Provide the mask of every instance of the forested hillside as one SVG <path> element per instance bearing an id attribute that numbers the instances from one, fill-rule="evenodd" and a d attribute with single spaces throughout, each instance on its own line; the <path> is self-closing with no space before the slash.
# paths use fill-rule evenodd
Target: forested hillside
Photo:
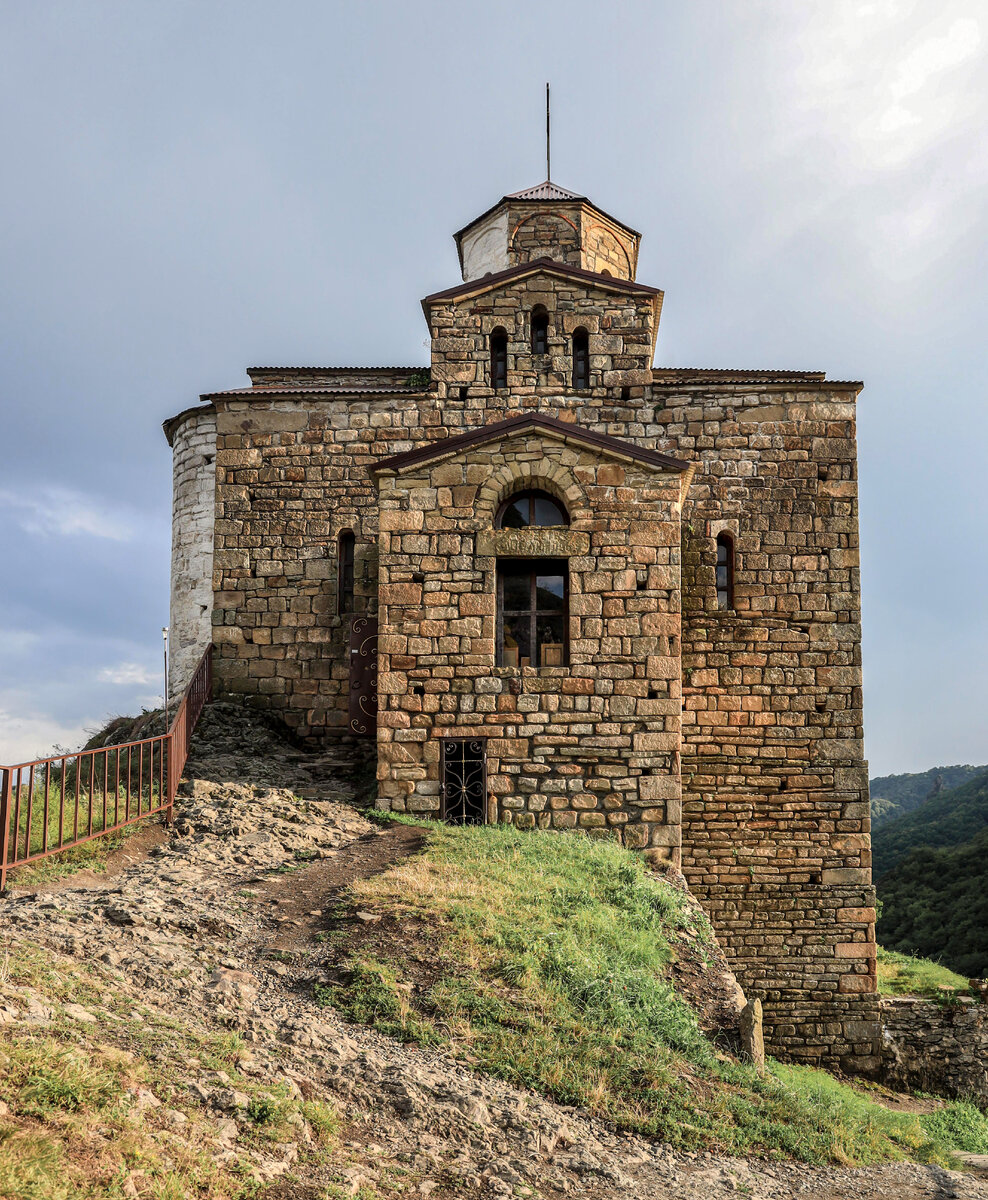
<path id="1" fill-rule="evenodd" d="M 878 777 L 870 781 L 873 829 L 886 821 L 903 815 L 916 809 L 926 801 L 945 791 L 959 787 L 978 775 L 988 773 L 988 766 L 957 765 L 931 768 L 925 772 Z"/>
<path id="2" fill-rule="evenodd" d="M 938 850 L 923 848 L 912 851 L 879 881 L 878 888 L 883 907 L 877 934 L 884 947 L 935 959 L 967 977 L 988 977 L 988 828 L 983 828 L 973 839 L 958 847 Z"/>
<path id="3" fill-rule="evenodd" d="M 913 811 L 878 824 L 873 830 L 872 841 L 874 879 L 879 880 L 913 851 L 923 847 L 939 849 L 958 847 L 974 838 L 988 823 L 988 772 L 983 772 L 959 787 L 942 791 L 928 799 Z"/>

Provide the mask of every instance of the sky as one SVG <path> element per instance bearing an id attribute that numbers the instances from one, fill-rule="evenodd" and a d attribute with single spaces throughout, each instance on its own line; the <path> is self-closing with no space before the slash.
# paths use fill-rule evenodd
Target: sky
<path id="1" fill-rule="evenodd" d="M 211 390 L 245 385 L 247 365 L 428 364 L 420 297 L 460 281 L 452 233 L 503 196 L 544 179 L 544 82 L 553 84 L 553 178 L 644 232 L 638 278 L 665 290 L 657 365 L 825 370 L 831 378 L 865 380 L 859 406 L 866 752 L 874 775 L 988 760 L 985 508 L 988 436 L 983 349 L 988 318 L 988 91 L 988 6 L 981 0 L 662 0 L 454 2 L 146 0 L 0 1 L 0 415 L 0 763 L 76 746 L 108 717 L 161 703 L 161 626 L 167 623 L 171 473 L 161 422 Z"/>

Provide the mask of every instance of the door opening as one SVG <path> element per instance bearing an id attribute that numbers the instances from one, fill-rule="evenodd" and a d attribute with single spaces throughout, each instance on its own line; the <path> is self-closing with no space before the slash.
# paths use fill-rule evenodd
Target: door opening
<path id="1" fill-rule="evenodd" d="M 485 740 L 481 739 L 443 739 L 441 743 L 441 779 L 442 819 L 451 824 L 486 824 L 486 809 L 487 805 Z"/>

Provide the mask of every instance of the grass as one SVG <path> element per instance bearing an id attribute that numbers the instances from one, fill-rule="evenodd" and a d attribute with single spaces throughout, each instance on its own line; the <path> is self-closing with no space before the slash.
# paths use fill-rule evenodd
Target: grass
<path id="1" fill-rule="evenodd" d="M 701 1032 L 694 1012 L 668 981 L 668 967 L 687 942 L 694 946 L 711 942 L 709 925 L 684 905 L 680 892 L 615 843 L 500 827 L 460 828 L 431 824 L 426 852 L 352 888 L 355 907 L 397 915 L 402 935 L 386 949 L 352 951 L 340 981 L 320 989 L 316 997 L 350 1017 L 410 1042 L 445 1046 L 458 1058 L 476 1068 L 681 1148 L 853 1164 L 905 1159 L 950 1164 L 953 1146 L 949 1119 L 928 1127 L 917 1115 L 894 1112 L 822 1071 L 773 1064 L 767 1077 L 718 1053 Z M 412 981 L 428 963 L 431 980 L 417 990 Z"/>
<path id="2" fill-rule="evenodd" d="M 13 1021 L 0 1030 L 0 1150 L 0 1196 L 5 1200 L 94 1200 L 138 1194 L 151 1200 L 245 1200 L 262 1194 L 247 1152 L 276 1143 L 299 1141 L 301 1127 L 307 1122 L 315 1144 L 300 1151 L 299 1169 L 320 1173 L 338 1152 L 339 1117 L 329 1105 L 317 1100 L 303 1101 L 287 1081 L 258 1079 L 239 1070 L 250 1052 L 238 1033 L 200 1031 L 138 1002 L 91 968 L 63 961 L 38 948 L 16 942 L 0 954 L 0 988 L 5 998 L 22 996 L 29 990 L 56 1013 L 45 1028 Z M 241 1131 L 233 1161 L 222 1161 L 216 1156 L 214 1116 L 186 1086 L 202 1072 L 223 1070 L 231 1085 L 248 1097 L 247 1109 L 237 1115 Z M 69 1002 L 82 1004 L 99 1017 L 96 1025 L 79 1026 L 59 1011 Z M 140 1108 L 133 1099 L 136 1088 L 149 1088 L 162 1102 L 162 1108 Z M 163 1116 L 165 1107 L 181 1112 L 187 1119 L 177 1131 Z M 133 1171 L 138 1173 L 137 1194 L 124 1186 Z"/>
<path id="3" fill-rule="evenodd" d="M 878 947 L 878 990 L 880 994 L 890 996 L 922 996 L 939 999 L 952 992 L 969 993 L 969 985 L 966 979 L 936 962 Z"/>

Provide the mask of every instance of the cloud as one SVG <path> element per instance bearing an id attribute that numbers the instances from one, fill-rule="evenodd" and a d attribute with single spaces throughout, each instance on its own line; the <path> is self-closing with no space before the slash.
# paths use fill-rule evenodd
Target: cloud
<path id="1" fill-rule="evenodd" d="M 117 541 L 130 541 L 134 535 L 133 524 L 118 511 L 114 511 L 97 500 L 82 493 L 55 485 L 43 485 L 31 491 L 14 491 L 10 489 L 0 489 L 0 505 L 10 510 L 13 518 L 24 532 L 41 536 L 72 536 L 83 535 Z"/>
<path id="2" fill-rule="evenodd" d="M 150 670 L 142 664 L 130 662 L 125 662 L 112 667 L 105 667 L 98 673 L 98 681 L 118 685 L 150 685 L 163 681 L 160 673 Z"/>
<path id="3" fill-rule="evenodd" d="M 25 710 L 21 703 L 22 697 L 8 695 L 0 697 L 0 764 L 13 765 L 56 753 L 60 747 L 74 752 L 84 744 L 88 736 L 83 724 L 73 724 L 62 722 L 43 712 Z"/>

